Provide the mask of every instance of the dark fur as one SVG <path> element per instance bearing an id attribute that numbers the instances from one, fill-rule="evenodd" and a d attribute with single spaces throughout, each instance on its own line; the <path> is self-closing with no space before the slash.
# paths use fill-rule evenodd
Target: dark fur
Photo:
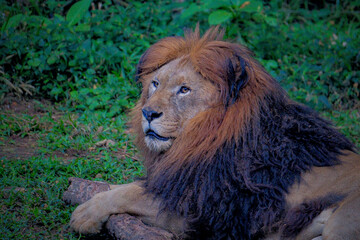
<path id="1" fill-rule="evenodd" d="M 317 113 L 307 107 L 294 103 L 284 104 L 284 99 L 278 99 L 273 96 L 268 96 L 267 103 L 261 110 L 261 117 L 258 123 L 258 129 L 250 129 L 246 135 L 246 141 L 225 143 L 224 145 L 210 161 L 203 162 L 199 159 L 188 164 L 174 174 L 168 176 L 166 168 L 161 176 L 147 183 L 147 189 L 163 200 L 163 207 L 186 217 L 192 225 L 194 239 L 251 239 L 260 238 L 274 226 L 278 225 L 284 216 L 285 202 L 284 195 L 292 184 L 299 179 L 301 173 L 315 166 L 331 166 L 339 163 L 338 156 L 342 150 L 352 150 L 353 146 L 346 138 L 331 127 L 330 123 L 319 117 Z"/>

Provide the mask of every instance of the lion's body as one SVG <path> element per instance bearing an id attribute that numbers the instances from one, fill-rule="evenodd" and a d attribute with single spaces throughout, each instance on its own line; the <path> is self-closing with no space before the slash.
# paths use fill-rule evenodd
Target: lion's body
<path id="1" fill-rule="evenodd" d="M 144 162 L 147 169 L 147 178 L 134 194 L 129 193 L 134 185 L 115 189 L 80 206 L 73 214 L 72 225 L 77 231 L 90 232 L 99 227 L 99 222 L 107 220 L 108 214 L 126 212 L 137 214 L 148 222 L 179 233 L 184 232 L 194 239 L 239 239 L 286 238 L 311 239 L 322 234 L 327 239 L 337 239 L 334 234 L 352 236 L 344 239 L 357 239 L 356 235 L 360 230 L 360 157 L 353 152 L 353 145 L 329 123 L 309 108 L 292 101 L 275 81 L 252 56 L 247 49 L 239 45 L 221 41 L 216 29 L 211 29 L 201 39 L 197 30 L 193 33 L 188 33 L 185 38 L 173 37 L 163 39 L 151 47 L 142 57 L 138 66 L 138 77 L 143 85 L 142 96 L 132 113 L 132 128 L 136 138 L 135 142 L 144 155 Z M 106 198 L 110 206 L 95 210 L 98 201 Z M 161 212 L 162 217 L 155 217 Z M 151 202 L 155 196 L 156 203 Z"/>

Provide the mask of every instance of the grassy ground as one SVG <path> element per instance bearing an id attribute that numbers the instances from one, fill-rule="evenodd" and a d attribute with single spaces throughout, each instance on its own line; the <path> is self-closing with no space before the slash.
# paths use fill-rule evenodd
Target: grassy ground
<path id="1" fill-rule="evenodd" d="M 106 35 L 96 37 L 90 51 L 94 54 L 104 49 L 93 49 L 99 46 L 120 45 L 119 64 L 115 63 L 117 59 L 112 56 L 105 61 L 79 67 L 82 60 L 75 66 L 62 62 L 55 66 L 64 74 L 49 89 L 39 87 L 37 97 L 23 96 L 17 91 L 27 76 L 36 77 L 31 72 L 36 63 L 19 58 L 31 53 L 15 55 L 4 50 L 4 43 L 10 43 L 10 37 L 3 34 L 0 43 L 0 51 L 5 59 L 0 69 L 0 79 L 10 79 L 14 89 L 0 87 L 1 102 L 0 107 L 0 236 L 4 239 L 77 239 L 82 237 L 69 232 L 68 224 L 73 207 L 63 205 L 62 196 L 68 185 L 67 179 L 72 176 L 115 183 L 125 183 L 143 175 L 144 171 L 136 151 L 127 132 L 126 122 L 128 109 L 134 104 L 138 91 L 131 82 L 136 62 L 145 48 L 162 36 L 180 34 L 184 26 L 192 27 L 200 21 L 202 28 L 208 28 L 208 15 L 217 10 L 229 11 L 234 9 L 224 7 L 204 9 L 189 4 L 172 6 L 162 0 L 158 5 L 153 3 L 119 7 L 120 24 L 115 29 L 105 25 L 100 27 L 108 30 L 111 36 L 121 35 L 119 42 L 113 39 L 105 41 Z M 323 116 L 333 121 L 336 126 L 360 148 L 360 104 L 359 97 L 360 67 L 360 29 L 355 7 L 347 2 L 341 10 L 336 5 L 318 6 L 313 9 L 301 5 L 299 1 L 293 1 L 293 5 L 281 5 L 282 0 L 273 5 L 265 5 L 260 13 L 236 12 L 222 24 L 227 30 L 226 36 L 246 45 L 255 52 L 257 57 L 289 93 L 291 97 L 320 111 Z M 68 33 L 80 37 L 82 32 L 74 32 L 71 28 Z M 187 16 L 180 16 L 181 8 L 187 9 Z M 115 16 L 100 23 L 116 22 Z M 17 66 L 20 71 L 10 72 L 10 66 Z M 122 101 L 124 91 L 132 96 Z M 40 37 L 51 36 L 50 30 Z M 13 12 L 14 6 L 5 8 Z M 34 82 L 32 86 L 38 87 L 39 82 Z M 131 26 L 134 33 L 129 33 L 130 28 L 125 26 Z M 52 74 L 44 70 L 41 74 Z M 57 63 L 50 62 L 49 68 Z M 52 90 L 49 94 L 41 92 Z M 74 76 L 68 76 L 71 70 Z M 50 61 L 45 59 L 45 66 Z M 28 29 L 24 27 L 18 31 Z"/>
<path id="2" fill-rule="evenodd" d="M 60 110 L 46 102 L 40 102 L 35 100 L 18 102 L 11 99 L 8 104 L 2 106 L 0 118 L 0 125 L 3 133 L 0 139 L 0 183 L 1 187 L 0 196 L 0 234 L 3 239 L 31 239 L 38 238 L 67 239 L 78 238 L 68 231 L 69 218 L 73 208 L 65 205 L 62 201 L 62 194 L 68 185 L 67 179 L 72 176 L 115 183 L 124 183 L 140 176 L 143 168 L 124 129 L 124 120 L 120 117 L 116 119 L 107 119 L 105 123 L 96 119 L 84 118 L 80 114 L 68 113 L 65 109 Z"/>

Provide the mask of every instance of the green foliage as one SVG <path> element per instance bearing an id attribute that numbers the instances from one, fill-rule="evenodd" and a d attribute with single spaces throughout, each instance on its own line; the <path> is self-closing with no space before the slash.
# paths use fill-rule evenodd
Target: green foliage
<path id="1" fill-rule="evenodd" d="M 67 20 L 69 26 L 71 26 L 77 24 L 85 15 L 87 13 L 92 1 L 90 0 L 82 0 L 80 1 L 75 3 L 69 10 L 66 16 L 66 20 Z"/>
<path id="2" fill-rule="evenodd" d="M 82 87 L 79 91 L 75 90 L 70 92 L 71 99 L 77 103 L 75 107 L 78 109 L 85 111 L 87 110 L 92 111 L 96 111 L 103 110 L 106 115 L 106 117 L 110 118 L 116 116 L 123 111 L 121 109 L 131 108 L 134 102 L 132 96 L 138 96 L 138 89 L 132 85 L 129 81 L 125 81 L 123 77 L 112 74 L 108 74 L 106 78 L 106 82 L 102 84 L 95 84 L 91 87 Z"/>
<path id="3" fill-rule="evenodd" d="M 43 16 L 34 15 L 28 12 L 15 15 L 4 20 L 0 40 L 0 50 L 3 79 L 15 86 L 25 84 L 32 86 L 36 89 L 35 94 L 57 101 L 64 100 L 69 104 L 82 111 L 86 107 L 93 109 L 103 109 L 111 115 L 119 114 L 130 106 L 129 101 L 133 101 L 140 94 L 133 80 L 135 74 L 134 69 L 140 56 L 156 38 L 164 36 L 163 29 L 159 27 L 172 16 L 167 15 L 154 19 L 153 15 L 160 11 L 153 2 L 139 9 L 136 2 L 125 7 L 116 5 L 106 5 L 101 9 L 88 10 L 91 1 L 84 0 L 76 3 L 67 11 L 66 18 L 58 14 L 54 14 L 51 18 Z M 0 95 L 19 89 L 6 84 L 0 90 Z M 115 93 L 110 98 L 106 95 L 101 99 L 101 93 Z M 83 100 L 91 96 L 95 97 L 84 104 Z M 90 90 L 97 86 L 97 91 Z M 121 100 L 115 100 L 119 97 L 125 98 Z"/>
<path id="4" fill-rule="evenodd" d="M 360 30 L 358 18 L 354 11 L 360 4 L 354 1 L 346 2 L 340 6 L 327 3 L 319 4 L 307 1 L 303 4 L 297 0 L 288 5 L 277 1 L 266 3 L 260 1 L 228 0 L 214 1 L 204 0 L 194 3 L 189 2 L 177 3 L 162 2 L 142 4 L 135 2 L 123 5 L 115 5 L 106 2 L 100 10 L 93 6 L 89 9 L 92 1 L 82 0 L 72 5 L 66 12 L 51 0 L 42 4 L 47 7 L 39 9 L 32 5 L 29 11 L 21 12 L 15 7 L 6 6 L 13 14 L 3 20 L 0 42 L 1 72 L 0 80 L 5 83 L 0 88 L 0 96 L 10 91 L 20 94 L 37 94 L 57 101 L 65 100 L 67 104 L 80 110 L 89 109 L 109 112 L 109 116 L 120 114 L 139 94 L 133 81 L 134 68 L 140 56 L 153 42 L 167 35 L 182 34 L 179 25 L 192 27 L 199 21 L 204 29 L 210 24 L 223 24 L 226 29 L 226 36 L 248 46 L 269 71 L 279 80 L 293 98 L 318 109 L 325 109 L 355 106 L 359 96 L 358 84 L 360 80 L 358 51 Z M 116 88 L 120 97 L 121 92 L 128 92 L 127 99 L 119 103 L 104 93 L 104 99 L 99 99 L 102 94 L 114 87 L 114 81 L 108 81 L 108 75 L 118 76 L 117 82 L 122 86 Z M 97 91 L 92 90 L 96 86 Z"/>
<path id="5" fill-rule="evenodd" d="M 15 15 L 9 18 L 7 22 L 2 26 L 2 31 L 5 31 L 9 29 L 10 28 L 15 28 L 19 25 L 22 20 L 23 20 L 24 16 L 23 14 L 18 14 L 16 15 Z"/>
<path id="6" fill-rule="evenodd" d="M 230 12 L 223 10 L 219 10 L 212 12 L 209 16 L 209 24 L 211 25 L 215 25 L 220 24 L 225 21 L 231 18 L 232 16 L 231 12 Z"/>
<path id="7" fill-rule="evenodd" d="M 217 25 L 226 22 L 230 19 L 235 19 L 241 17 L 241 13 L 260 13 L 263 9 L 263 3 L 260 1 L 253 1 L 235 0 L 237 1 L 227 0 L 214 1 L 210 0 L 202 0 L 197 4 L 195 3 L 191 4 L 188 8 L 183 11 L 181 18 L 184 19 L 192 17 L 196 14 L 203 13 L 208 14 L 208 23 L 211 25 Z"/>
<path id="8" fill-rule="evenodd" d="M 337 126 L 340 131 L 348 137 L 351 141 L 355 143 L 356 146 L 359 150 L 360 146 L 360 127 L 359 123 L 360 115 L 360 110 L 358 109 L 356 110 L 336 111 L 327 111 L 322 114 L 328 119 L 332 119 L 333 123 Z"/>
<path id="9" fill-rule="evenodd" d="M 359 89 L 360 73 L 360 60 L 358 51 L 360 31 L 359 18 L 354 9 L 360 6 L 360 1 L 345 1 L 342 6 L 325 3 L 291 1 L 288 5 L 279 1 L 273 1 L 266 3 L 259 1 L 244 1 L 240 0 L 234 1 L 229 0 L 215 1 L 202 0 L 196 4 L 194 3 L 184 10 L 180 20 L 192 20 L 196 18 L 202 22 L 207 22 L 211 25 L 223 24 L 226 29 L 226 36 L 248 46 L 254 52 L 259 60 L 272 75 L 276 77 L 289 93 L 291 97 L 312 107 L 318 109 L 347 108 L 357 106 L 360 95 Z"/>

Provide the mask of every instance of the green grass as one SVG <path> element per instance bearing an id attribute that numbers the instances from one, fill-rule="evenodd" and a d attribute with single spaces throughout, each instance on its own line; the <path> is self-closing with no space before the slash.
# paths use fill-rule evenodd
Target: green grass
<path id="1" fill-rule="evenodd" d="M 332 121 L 337 128 L 345 135 L 356 145 L 357 149 L 360 149 L 360 127 L 359 123 L 360 117 L 360 111 L 359 109 L 356 109 L 352 110 L 345 110 L 341 111 L 337 110 L 323 112 L 322 115 L 326 118 Z"/>
<path id="2" fill-rule="evenodd" d="M 0 158 L 0 184 L 1 188 L 0 195 L 0 235 L 7 239 L 32 239 L 36 238 L 57 239 L 75 239 L 79 238 L 68 230 L 68 223 L 74 207 L 66 205 L 61 201 L 63 192 L 68 188 L 68 177 L 77 177 L 120 184 L 131 181 L 143 175 L 143 167 L 136 157 L 136 153 L 131 142 L 125 133 L 124 116 L 111 119 L 96 114 L 87 116 L 80 114 L 61 112 L 52 107 L 46 106 L 51 112 L 41 114 L 32 112 L 28 114 L 6 111 L 0 115 L 1 136 L 0 141 L 0 148 L 10 150 Z M 114 141 L 115 145 L 108 147 L 101 146 L 97 147 L 96 143 L 105 139 Z M 19 145 L 19 139 L 12 137 L 16 135 L 23 140 L 25 145 Z M 32 152 L 31 157 L 26 156 L 26 152 Z"/>
<path id="3" fill-rule="evenodd" d="M 0 212 L 0 235 L 4 239 L 78 239 L 79 235 L 69 232 L 68 223 L 74 207 L 62 203 L 62 195 L 68 186 L 67 178 L 75 176 L 88 179 L 119 183 L 129 182 L 142 175 L 144 171 L 127 131 L 127 113 L 139 96 L 140 90 L 133 80 L 136 64 L 144 50 L 163 36 L 181 35 L 184 27 L 194 27 L 198 21 L 203 30 L 209 27 L 209 23 L 216 21 L 226 28 L 225 37 L 246 45 L 255 53 L 257 58 L 288 92 L 291 98 L 308 105 L 317 110 L 360 148 L 360 103 L 359 99 L 360 69 L 359 48 L 360 44 L 359 1 L 344 1 L 340 7 L 335 4 L 316 5 L 310 1 L 291 1 L 290 5 L 277 0 L 265 5 L 260 1 L 253 1 L 261 8 L 240 8 L 241 1 L 232 1 L 224 5 L 206 5 L 209 1 L 203 0 L 194 5 L 188 1 L 181 3 L 163 1 L 142 3 L 134 1 L 120 5 L 114 5 L 105 0 L 103 8 L 85 12 L 79 24 L 70 25 L 63 10 L 63 4 L 56 1 L 45 1 L 46 7 L 40 8 L 31 0 L 27 6 L 2 3 L 0 50 Z M 96 145 L 103 140 L 112 140 L 115 144 L 109 147 Z M 10 18 L 22 13 L 20 19 L 12 18 L 12 28 L 8 24 Z M 29 99 L 28 103 L 19 99 Z"/>
<path id="4" fill-rule="evenodd" d="M 89 158 L 77 158 L 65 163 L 60 159 L 52 157 L 32 157 L 26 160 L 16 161 L 9 159 L 0 161 L 2 166 L 0 173 L 3 177 L 0 180 L 1 185 L 7 187 L 0 193 L 1 213 L 0 219 L 1 223 L 0 232 L 3 237 L 10 239 L 17 239 L 21 236 L 22 239 L 31 239 L 37 237 L 59 239 L 71 239 L 75 236 L 68 231 L 68 225 L 70 215 L 74 208 L 63 204 L 62 195 L 68 184 L 67 178 L 74 176 L 90 179 L 107 181 L 117 183 L 123 183 L 130 179 L 125 180 L 124 176 L 132 178 L 140 175 L 142 168 L 139 163 L 134 162 L 130 159 L 118 160 L 113 158 L 110 153 L 105 153 L 96 160 Z"/>

